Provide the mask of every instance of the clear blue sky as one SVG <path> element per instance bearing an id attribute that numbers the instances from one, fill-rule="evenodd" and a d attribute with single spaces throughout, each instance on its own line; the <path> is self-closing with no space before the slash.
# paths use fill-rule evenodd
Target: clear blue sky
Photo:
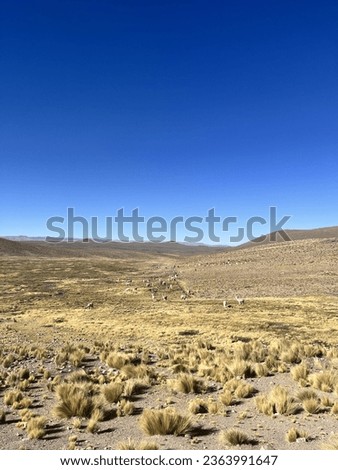
<path id="1" fill-rule="evenodd" d="M 56 215 L 65 216 L 67 207 L 74 207 L 79 216 L 115 216 L 117 208 L 124 207 L 127 212 L 138 206 L 143 216 L 204 216 L 212 206 L 221 217 L 236 215 L 243 221 L 251 215 L 266 216 L 270 205 L 278 206 L 278 213 L 293 215 L 288 227 L 301 228 L 337 225 L 338 179 L 338 2 L 302 0 L 162 1 L 94 0 L 2 0 L 0 20 L 0 173 L 1 179 L 0 234 L 46 235 L 46 218 Z"/>

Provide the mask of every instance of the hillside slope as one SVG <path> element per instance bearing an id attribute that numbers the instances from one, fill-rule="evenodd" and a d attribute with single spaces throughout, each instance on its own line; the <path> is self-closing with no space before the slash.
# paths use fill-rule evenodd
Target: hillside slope
<path id="1" fill-rule="evenodd" d="M 287 243 L 276 243 L 256 245 L 229 252 L 191 258 L 180 264 L 180 275 L 188 287 L 202 297 L 233 298 L 235 294 L 245 297 L 272 296 L 334 295 L 338 295 L 338 238 L 317 238 L 319 239 L 301 240 L 294 241 Z"/>

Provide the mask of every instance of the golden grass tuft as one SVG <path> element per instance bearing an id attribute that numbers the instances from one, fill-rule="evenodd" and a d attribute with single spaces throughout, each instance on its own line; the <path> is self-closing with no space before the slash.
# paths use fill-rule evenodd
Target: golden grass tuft
<path id="1" fill-rule="evenodd" d="M 57 386 L 56 390 L 56 394 L 59 401 L 55 407 L 54 410 L 55 415 L 61 418 L 70 418 L 76 416 L 90 419 L 95 409 L 103 407 L 97 399 L 97 397 L 93 396 L 91 389 L 78 384 L 70 384 L 64 383 Z"/>
<path id="2" fill-rule="evenodd" d="M 293 427 L 289 429 L 285 436 L 285 440 L 290 443 L 296 442 L 298 438 L 307 438 L 307 434 L 305 431 L 301 431 L 294 427 Z"/>
<path id="3" fill-rule="evenodd" d="M 208 405 L 207 401 L 199 398 L 197 398 L 195 399 L 190 401 L 188 405 L 188 410 L 193 414 L 199 414 L 208 413 Z"/>
<path id="4" fill-rule="evenodd" d="M 298 392 L 297 397 L 301 402 L 308 399 L 318 399 L 318 395 L 317 395 L 316 391 L 315 391 L 311 389 L 306 389 Z"/>
<path id="5" fill-rule="evenodd" d="M 313 398 L 311 398 L 303 400 L 302 405 L 305 411 L 309 413 L 310 414 L 315 414 L 320 412 L 321 410 L 320 403 L 317 399 Z"/>
<path id="6" fill-rule="evenodd" d="M 320 447 L 321 450 L 338 450 L 338 434 L 334 434 L 327 442 L 322 443 Z"/>
<path id="7" fill-rule="evenodd" d="M 14 404 L 16 402 L 20 402 L 24 397 L 24 396 L 21 391 L 17 390 L 11 390 L 7 392 L 6 392 L 3 399 L 5 405 L 9 406 Z"/>
<path id="8" fill-rule="evenodd" d="M 75 435 L 71 435 L 70 437 L 69 435 L 68 441 L 67 450 L 75 450 L 77 447 L 77 443 L 78 437 Z"/>
<path id="9" fill-rule="evenodd" d="M 27 409 L 22 409 L 19 413 L 22 422 L 27 422 L 32 418 L 37 416 L 30 410 L 26 408 Z"/>
<path id="10" fill-rule="evenodd" d="M 223 444 L 229 444 L 237 446 L 245 444 L 250 444 L 251 442 L 250 438 L 243 432 L 239 430 L 233 428 L 225 431 L 221 431 L 219 439 Z"/>
<path id="11" fill-rule="evenodd" d="M 264 364 L 258 363 L 259 364 L 255 364 L 254 368 L 255 374 L 257 377 L 264 377 L 269 375 L 269 371 L 268 367 Z"/>
<path id="12" fill-rule="evenodd" d="M 120 416 L 125 416 L 134 414 L 135 410 L 135 407 L 133 403 L 125 399 L 121 399 L 123 400 L 119 401 L 117 409 L 117 416 L 122 417 Z"/>
<path id="13" fill-rule="evenodd" d="M 0 410 L 0 424 L 4 424 L 6 421 L 6 414 L 5 410 L 1 409 Z"/>
<path id="14" fill-rule="evenodd" d="M 12 406 L 13 409 L 22 409 L 31 407 L 33 403 L 31 399 L 27 397 L 23 397 L 20 401 L 15 401 Z"/>
<path id="15" fill-rule="evenodd" d="M 257 391 L 251 384 L 243 383 L 242 383 L 238 385 L 234 392 L 236 398 L 248 398 L 254 395 Z"/>
<path id="16" fill-rule="evenodd" d="M 130 438 L 126 441 L 122 441 L 117 443 L 117 449 L 120 450 L 158 450 L 159 446 L 154 442 L 148 441 L 136 441 Z"/>
<path id="17" fill-rule="evenodd" d="M 3 367 L 6 368 L 10 367 L 16 359 L 14 355 L 10 353 L 10 354 L 7 355 L 3 361 L 2 364 Z"/>
<path id="18" fill-rule="evenodd" d="M 320 398 L 320 403 L 323 407 L 327 408 L 331 408 L 333 405 L 333 403 L 329 396 L 324 396 Z"/>
<path id="19" fill-rule="evenodd" d="M 92 381 L 91 377 L 88 375 L 84 369 L 79 369 L 72 372 L 66 376 L 65 381 L 65 382 L 70 383 L 83 383 L 83 382 L 87 383 L 91 383 Z"/>
<path id="20" fill-rule="evenodd" d="M 124 366 L 130 362 L 130 360 L 128 356 L 124 354 L 120 354 L 115 352 L 111 352 L 107 357 L 106 360 L 107 365 L 112 368 L 119 369 L 120 369 Z"/>
<path id="21" fill-rule="evenodd" d="M 166 435 L 170 434 L 177 435 L 181 435 L 189 432 L 192 428 L 192 422 L 190 417 L 180 415 L 174 408 L 168 408 L 161 410 L 157 410 L 145 409 L 142 414 L 139 421 L 140 427 L 142 431 L 149 435 Z"/>
<path id="22" fill-rule="evenodd" d="M 305 364 L 300 364 L 291 368 L 290 372 L 293 379 L 298 382 L 301 380 L 305 381 L 307 379 L 309 372 Z"/>
<path id="23" fill-rule="evenodd" d="M 207 400 L 199 398 L 194 398 L 196 399 L 191 400 L 188 405 L 188 410 L 193 414 L 205 414 L 203 413 L 217 414 L 224 410 L 223 409 L 223 408 L 217 401 L 210 399 Z"/>
<path id="24" fill-rule="evenodd" d="M 69 354 L 69 358 L 68 359 L 71 364 L 76 367 L 79 367 L 82 363 L 85 358 L 86 355 L 84 351 L 80 349 L 77 349 Z"/>
<path id="25" fill-rule="evenodd" d="M 233 397 L 233 396 L 230 390 L 224 390 L 220 396 L 219 395 L 219 399 L 223 405 L 228 406 L 232 404 L 234 400 Z"/>
<path id="26" fill-rule="evenodd" d="M 205 386 L 204 382 L 200 380 L 195 378 L 192 374 L 186 374 L 182 373 L 175 379 L 169 380 L 168 383 L 169 387 L 174 391 L 183 393 L 187 394 L 188 393 L 200 393 L 205 390 Z"/>
<path id="27" fill-rule="evenodd" d="M 82 425 L 82 420 L 80 418 L 76 417 L 74 417 L 72 421 L 72 425 L 74 429 L 80 429 Z"/>
<path id="28" fill-rule="evenodd" d="M 102 391 L 104 397 L 108 403 L 117 403 L 120 399 L 123 393 L 124 389 L 123 384 L 121 383 L 115 382 L 117 383 L 112 383 L 103 386 Z"/>
<path id="29" fill-rule="evenodd" d="M 338 385 L 338 373 L 334 371 L 327 371 L 322 372 L 310 374 L 308 377 L 309 383 L 315 388 L 320 390 L 324 392 L 332 392 Z"/>
<path id="30" fill-rule="evenodd" d="M 101 409 L 99 408 L 95 408 L 87 424 L 86 430 L 90 433 L 94 433 L 98 431 L 99 427 L 98 422 L 102 420 L 103 418 L 103 413 Z"/>
<path id="31" fill-rule="evenodd" d="M 40 439 L 44 437 L 46 433 L 45 427 L 47 421 L 45 417 L 39 416 L 35 416 L 28 420 L 27 424 L 26 429 L 29 439 Z"/>
<path id="32" fill-rule="evenodd" d="M 126 397 L 131 397 L 131 396 L 139 394 L 143 392 L 150 386 L 150 382 L 148 377 L 146 377 L 142 379 L 132 379 L 134 378 L 129 379 L 124 382 L 124 388 L 123 395 Z"/>
<path id="33" fill-rule="evenodd" d="M 242 359 L 234 359 L 228 366 L 228 368 L 235 378 L 238 377 L 243 377 L 243 378 L 255 376 L 255 372 L 250 362 L 247 361 Z"/>
<path id="34" fill-rule="evenodd" d="M 268 395 L 259 395 L 255 401 L 257 409 L 264 414 L 272 416 L 272 415 L 277 414 L 289 415 L 297 413 L 299 410 L 299 406 L 292 397 L 289 397 L 287 390 L 280 386 L 276 386 L 276 387 L 272 389 Z"/>
<path id="35" fill-rule="evenodd" d="M 29 380 L 26 379 L 21 381 L 17 384 L 17 388 L 21 391 L 24 391 L 28 389 L 30 384 Z"/>
<path id="36" fill-rule="evenodd" d="M 124 379 L 132 379 L 130 378 L 141 379 L 146 378 L 149 374 L 149 370 L 146 365 L 141 364 L 139 365 L 127 364 L 121 368 L 121 377 Z"/>

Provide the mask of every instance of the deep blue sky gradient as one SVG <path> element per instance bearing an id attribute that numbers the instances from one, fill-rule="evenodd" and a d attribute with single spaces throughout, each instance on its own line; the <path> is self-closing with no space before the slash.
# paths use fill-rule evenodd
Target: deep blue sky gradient
<path id="1" fill-rule="evenodd" d="M 0 234 L 46 235 L 46 218 L 55 215 L 65 216 L 67 207 L 74 207 L 79 215 L 101 217 L 115 215 L 118 208 L 124 207 L 127 212 L 138 206 L 143 216 L 159 215 L 168 219 L 177 215 L 203 217 L 212 206 L 221 217 L 236 215 L 243 221 L 253 215 L 266 216 L 270 205 L 277 206 L 279 213 L 293 215 L 288 227 L 301 228 L 337 225 L 338 179 L 338 1 L 259 1 L 185 1 L 73 0 L 25 1 L 0 1 L 0 175 L 1 179 Z"/>

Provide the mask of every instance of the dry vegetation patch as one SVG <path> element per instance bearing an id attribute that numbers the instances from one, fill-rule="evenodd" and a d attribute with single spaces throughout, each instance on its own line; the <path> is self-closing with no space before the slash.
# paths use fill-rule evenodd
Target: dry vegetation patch
<path id="1" fill-rule="evenodd" d="M 332 296 L 262 297 L 248 294 L 244 306 L 232 303 L 228 290 L 236 269 L 249 277 L 247 265 L 225 264 L 219 266 L 222 277 L 213 276 L 213 264 L 208 265 L 208 283 L 203 291 L 195 290 L 194 277 L 203 275 L 196 260 L 137 254 L 116 259 L 110 253 L 108 258 L 98 256 L 39 258 L 4 258 L 0 299 L 0 423 L 1 427 L 0 446 L 7 448 L 109 448 L 142 449 L 162 448 L 215 449 L 227 446 L 268 446 L 272 448 L 318 448 L 322 444 L 335 448 L 335 438 L 328 439 L 337 426 L 338 350 L 336 346 L 338 300 Z M 221 291 L 216 295 L 215 285 L 222 279 Z M 255 279 L 246 278 L 245 285 L 256 285 Z M 150 441 L 143 441 L 144 434 L 157 436 Z M 223 308 L 223 297 L 231 304 L 231 308 Z M 190 261 L 189 277 L 184 277 Z M 167 302 L 159 300 L 167 295 Z M 92 301 L 92 308 L 85 308 Z"/>

